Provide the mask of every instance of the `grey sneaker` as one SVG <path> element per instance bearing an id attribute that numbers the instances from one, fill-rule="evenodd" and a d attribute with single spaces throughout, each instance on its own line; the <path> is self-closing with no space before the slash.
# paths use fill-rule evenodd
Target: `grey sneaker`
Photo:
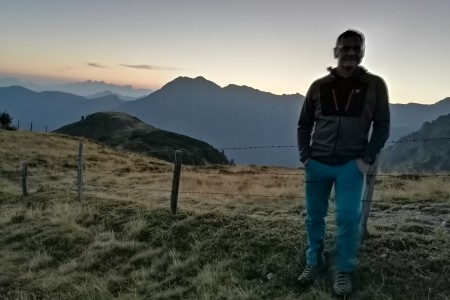
<path id="1" fill-rule="evenodd" d="M 348 296 L 351 294 L 352 290 L 352 279 L 351 281 L 350 273 L 341 272 L 337 272 L 335 273 L 333 289 L 336 295 L 341 296 Z"/>
<path id="2" fill-rule="evenodd" d="M 298 276 L 298 281 L 302 284 L 309 284 L 313 282 L 318 276 L 321 272 L 322 268 L 322 266 L 318 265 L 307 265 L 299 277 Z"/>

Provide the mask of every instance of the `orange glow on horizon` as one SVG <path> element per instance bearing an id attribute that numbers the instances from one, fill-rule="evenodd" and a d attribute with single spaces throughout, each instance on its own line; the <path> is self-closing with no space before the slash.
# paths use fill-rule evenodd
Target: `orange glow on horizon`
<path id="1" fill-rule="evenodd" d="M 90 76 L 82 75 L 64 74 L 64 72 L 50 74 L 46 74 L 39 72 L 33 72 L 27 71 L 27 72 L 0 70 L 0 77 L 11 77 L 16 78 L 22 81 L 29 81 L 38 84 L 60 84 L 89 81 L 87 80 L 96 81 L 102 81 L 109 84 L 113 84 L 123 86 L 131 86 L 136 89 L 150 89 L 154 91 L 160 88 L 168 82 L 163 78 L 152 78 L 151 82 L 147 81 L 147 78 L 137 77 L 139 78 L 130 78 L 129 76 L 125 79 L 114 74 L 110 74 L 113 76 L 89 75 Z"/>

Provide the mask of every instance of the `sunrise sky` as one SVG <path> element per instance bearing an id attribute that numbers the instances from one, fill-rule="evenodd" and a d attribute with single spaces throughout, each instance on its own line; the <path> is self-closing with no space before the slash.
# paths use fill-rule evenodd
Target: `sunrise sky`
<path id="1" fill-rule="evenodd" d="M 366 56 L 362 64 L 372 72 L 382 76 L 388 84 L 392 103 L 416 102 L 430 104 L 450 96 L 450 34 L 450 0 L 419 1 L 415 0 L 342 1 L 262 0 L 151 0 L 145 1 L 87 0 L 62 1 L 38 0 L 0 0 L 0 77 L 11 77 L 41 83 L 73 82 L 91 79 L 123 85 L 129 84 L 137 88 L 157 89 L 178 76 L 202 76 L 222 86 L 230 84 L 246 85 L 264 91 L 280 94 L 305 93 L 313 80 L 326 74 L 326 68 L 336 63 L 331 53 L 337 36 L 348 28 L 358 29 L 366 35 Z"/>

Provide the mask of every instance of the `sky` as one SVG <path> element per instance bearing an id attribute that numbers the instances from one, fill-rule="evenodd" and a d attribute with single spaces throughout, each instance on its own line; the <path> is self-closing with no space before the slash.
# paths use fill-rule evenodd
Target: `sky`
<path id="1" fill-rule="evenodd" d="M 327 74 L 326 67 L 337 65 L 332 53 L 337 35 L 350 28 L 362 31 L 366 38 L 366 55 L 362 63 L 369 71 L 384 78 L 388 86 L 391 103 L 415 103 L 431 104 L 450 96 L 450 34 L 450 0 L 371 0 L 314 1 L 298 0 L 147 0 L 64 0 L 0 0 L 0 77 L 13 77 L 38 83 L 56 83 L 92 80 L 155 90 L 179 76 L 197 77 L 202 76 L 222 86 L 230 84 L 244 85 L 275 94 L 306 94 L 309 86 L 314 80 Z"/>

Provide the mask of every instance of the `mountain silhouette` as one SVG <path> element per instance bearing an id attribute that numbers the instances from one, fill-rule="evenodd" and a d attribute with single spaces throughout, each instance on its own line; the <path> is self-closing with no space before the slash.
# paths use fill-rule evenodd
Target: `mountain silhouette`
<path id="1" fill-rule="evenodd" d="M 132 102 L 123 104 L 120 111 L 125 111 L 161 128 L 198 138 L 220 148 L 263 146 L 277 146 L 296 145 L 296 126 L 303 96 L 299 95 L 284 95 L 280 96 L 243 86 L 230 85 L 222 88 L 216 84 L 201 77 L 193 78 L 179 77 L 148 96 Z M 262 164 L 291 166 L 298 161 L 298 151 L 294 148 L 266 148 L 262 149 L 229 149 L 225 150 L 227 157 L 232 158 L 239 164 Z"/>
<path id="2" fill-rule="evenodd" d="M 425 122 L 419 130 L 412 133 L 401 138 L 398 142 L 384 150 L 380 158 L 380 169 L 387 172 L 397 171 L 401 172 L 442 171 L 450 171 L 450 114 L 442 116 L 431 122 Z"/>
<path id="3" fill-rule="evenodd" d="M 113 93 L 112 91 L 106 90 L 105 91 L 97 93 L 90 95 L 85 96 L 86 98 L 91 99 L 102 98 L 108 96 L 115 96 L 121 100 L 126 101 L 131 101 L 139 99 L 141 97 L 136 97 L 124 96 L 118 93 Z"/>
<path id="4" fill-rule="evenodd" d="M 114 147 L 144 154 L 168 161 L 173 162 L 175 150 L 183 149 L 183 163 L 193 165 L 226 164 L 230 164 L 224 154 L 223 154 L 205 142 L 191 138 L 187 136 L 161 130 L 150 125 L 146 124 L 137 118 L 124 113 L 116 112 L 101 112 L 90 115 L 75 123 L 67 125 L 55 130 L 55 132 L 74 136 L 78 136 L 93 139 Z"/>

